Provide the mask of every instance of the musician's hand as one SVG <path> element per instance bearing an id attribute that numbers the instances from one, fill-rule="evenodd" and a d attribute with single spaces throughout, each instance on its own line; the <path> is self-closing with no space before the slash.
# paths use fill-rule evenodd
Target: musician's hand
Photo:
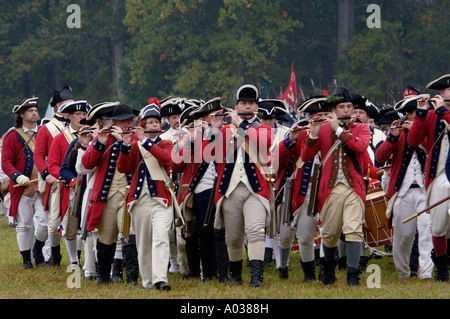
<path id="1" fill-rule="evenodd" d="M 142 142 L 143 141 L 145 137 L 144 128 L 143 128 L 139 126 L 135 129 L 133 129 L 133 131 L 137 136 L 139 140 L 140 141 Z M 129 145 L 132 143 L 133 139 L 132 134 L 122 134 L 122 141 L 124 145 Z"/>
<path id="2" fill-rule="evenodd" d="M 19 175 L 16 179 L 16 182 L 22 186 L 24 187 L 29 185 L 30 184 L 30 180 L 27 176 L 23 175 Z"/>
<path id="3" fill-rule="evenodd" d="M 54 175 L 48 174 L 45 179 L 46 179 L 46 182 L 52 185 L 58 181 L 58 179 L 53 176 Z"/>
<path id="4" fill-rule="evenodd" d="M 337 117 L 333 114 L 330 113 L 325 116 L 325 118 L 330 125 L 330 126 L 335 133 L 338 128 L 339 128 L 339 123 Z"/>
<path id="5" fill-rule="evenodd" d="M 293 125 L 295 126 L 292 126 L 289 135 L 289 139 L 291 142 L 295 142 L 297 140 L 301 133 L 305 128 L 297 125 Z"/>
<path id="6" fill-rule="evenodd" d="M 227 113 L 229 116 L 231 120 L 231 123 L 237 127 L 239 127 L 240 123 L 240 119 L 236 110 L 231 109 L 227 109 L 225 113 Z"/>
<path id="7" fill-rule="evenodd" d="M 188 131 L 189 137 L 191 142 L 194 142 L 195 140 L 195 128 L 192 126 L 186 126 L 186 128 Z"/>
<path id="8" fill-rule="evenodd" d="M 212 116 L 211 119 L 211 127 L 214 128 L 221 128 L 223 124 L 223 122 L 224 116 Z M 219 111 L 215 113 L 220 113 L 223 111 Z"/>
<path id="9" fill-rule="evenodd" d="M 203 120 L 200 121 L 195 121 L 196 125 L 197 123 L 198 122 L 199 122 L 198 124 L 201 124 L 202 129 L 205 131 L 209 128 L 209 126 L 208 122 L 207 122 Z"/>
<path id="10" fill-rule="evenodd" d="M 81 145 L 86 148 L 88 147 L 90 142 L 92 141 L 93 137 L 92 133 L 87 133 L 89 134 L 80 134 L 78 135 L 78 139 Z M 85 128 L 90 128 L 87 126 L 80 129 L 83 130 Z"/>
<path id="11" fill-rule="evenodd" d="M 411 126 L 412 128 L 413 122 L 414 121 L 407 120 L 403 122 L 402 127 L 403 129 L 410 130 Z"/>
<path id="12" fill-rule="evenodd" d="M 384 174 L 384 169 L 378 169 L 378 171 L 376 172 L 378 179 L 381 179 Z"/>
<path id="13" fill-rule="evenodd" d="M 430 99 L 431 101 L 435 103 L 435 105 L 436 109 L 442 106 L 444 106 L 450 109 L 450 107 L 447 106 L 447 104 L 449 104 L 444 102 L 444 98 L 440 95 L 435 95 L 434 97 Z"/>
<path id="14" fill-rule="evenodd" d="M 114 125 L 111 127 L 111 131 L 110 131 L 112 136 L 116 138 L 118 141 L 122 141 L 123 138 L 121 133 L 124 131 L 120 128 L 121 127 L 115 126 Z"/>
<path id="15" fill-rule="evenodd" d="M 98 141 L 103 144 L 106 144 L 108 139 L 108 135 L 109 133 L 107 128 L 104 128 L 99 131 L 98 132 Z"/>
<path id="16" fill-rule="evenodd" d="M 425 97 L 423 98 L 419 100 L 418 99 L 417 105 L 417 109 L 422 109 L 427 110 L 428 108 L 428 103 L 429 97 Z"/>
<path id="17" fill-rule="evenodd" d="M 310 135 L 313 137 L 318 137 L 322 126 L 322 122 L 314 122 L 314 120 L 318 120 L 321 118 L 317 117 L 315 117 L 312 119 L 313 121 L 310 125 Z"/>
<path id="18" fill-rule="evenodd" d="M 400 132 L 402 128 L 394 128 L 394 127 L 399 125 L 400 124 L 400 120 L 396 120 L 391 123 L 390 134 L 394 136 L 399 136 L 400 134 Z"/>

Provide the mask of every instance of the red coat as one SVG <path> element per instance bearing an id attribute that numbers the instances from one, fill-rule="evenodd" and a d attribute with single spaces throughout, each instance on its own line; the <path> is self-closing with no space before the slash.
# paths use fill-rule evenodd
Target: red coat
<path id="1" fill-rule="evenodd" d="M 172 197 L 164 182 L 164 181 L 157 180 L 153 181 L 147 177 L 147 185 L 143 184 L 144 177 L 147 173 L 152 174 L 147 169 L 145 162 L 141 161 L 142 157 L 137 141 L 134 141 L 129 147 L 122 144 L 119 157 L 117 163 L 117 170 L 122 173 L 132 173 L 132 178 L 127 198 L 127 205 L 132 202 L 138 199 L 143 188 L 150 185 L 149 192 L 152 197 L 167 207 L 172 206 Z M 150 139 L 145 140 L 142 146 L 156 158 L 159 163 L 163 163 L 166 173 L 169 174 L 172 163 L 171 152 L 174 144 L 169 140 L 161 140 L 159 136 L 154 144 Z"/>
<path id="2" fill-rule="evenodd" d="M 235 161 L 228 162 L 227 157 L 227 151 L 236 157 L 237 150 L 233 151 L 233 147 L 236 143 L 229 143 L 233 137 L 229 125 L 222 126 L 220 135 L 217 136 L 213 143 L 206 139 L 203 144 L 203 161 L 210 162 L 217 158 L 217 172 L 218 176 L 216 185 L 215 196 L 215 201 L 216 207 L 220 199 L 222 199 L 226 192 L 231 178 Z M 243 124 L 239 127 L 245 130 L 246 134 L 245 136 L 246 140 L 253 144 L 256 143 L 255 148 L 264 158 L 263 160 L 269 162 L 270 154 L 270 147 L 272 143 L 272 135 L 271 128 L 265 125 L 261 125 L 256 128 Z M 265 178 L 255 164 L 250 164 L 246 163 L 245 166 L 249 182 L 254 192 L 259 195 L 270 201 L 270 193 L 269 186 Z M 261 150 L 264 150 L 265 154 L 261 153 Z"/>
<path id="3" fill-rule="evenodd" d="M 89 202 L 86 215 L 87 231 L 92 231 L 96 228 L 101 216 L 107 197 L 114 173 L 115 172 L 120 151 L 121 142 L 117 141 L 112 135 L 108 135 L 107 145 L 100 143 L 96 138 L 91 144 L 83 155 L 81 159 L 82 164 L 86 169 L 91 170 L 95 169 L 95 177 L 89 198 Z M 136 139 L 135 134 L 132 138 Z"/>
<path id="4" fill-rule="evenodd" d="M 275 185 L 276 186 L 277 202 L 278 204 L 282 200 L 282 196 L 280 193 L 281 188 L 284 186 L 286 178 L 291 176 L 297 168 L 296 163 L 300 157 L 302 144 L 307 136 L 306 131 L 303 131 L 298 138 L 296 144 L 291 144 L 288 139 L 281 141 L 272 157 L 275 166 L 276 164 L 275 160 L 279 162 L 278 167 L 278 172 Z M 296 172 L 296 177 L 293 182 L 292 190 L 291 213 L 294 213 L 303 203 L 306 196 L 301 194 L 301 188 L 303 180 L 302 176 L 304 171 L 305 165 L 304 165 Z M 308 171 L 310 178 L 313 172 L 310 168 Z M 309 178 L 308 181 L 304 181 L 306 184 L 306 188 L 309 183 Z"/>
<path id="5" fill-rule="evenodd" d="M 36 136 L 35 148 L 34 153 L 34 159 L 36 167 L 39 173 L 44 180 L 49 173 L 47 163 L 48 161 L 47 156 L 49 155 L 50 147 L 54 138 L 47 127 L 47 125 L 53 125 L 53 123 L 48 123 L 48 124 L 41 126 Z M 47 210 L 47 203 L 51 188 L 51 184 L 47 183 L 46 188 L 44 200 L 44 209 Z"/>
<path id="6" fill-rule="evenodd" d="M 370 130 L 368 126 L 360 123 L 353 123 L 348 131 L 342 132 L 340 138 L 348 148 L 352 150 L 355 154 L 356 159 L 363 173 L 364 171 L 364 157 L 370 142 Z M 301 159 L 305 162 L 312 160 L 319 150 L 324 158 L 333 145 L 332 138 L 332 134 L 335 135 L 328 123 L 323 124 L 317 140 L 306 138 L 305 143 L 303 143 L 301 151 Z M 330 156 L 322 169 L 321 179 L 319 184 L 318 201 L 318 210 L 320 212 L 326 200 L 331 192 L 332 188 L 327 186 L 330 179 L 331 171 L 331 160 L 332 156 Z M 355 184 L 352 188 L 365 204 L 366 188 L 363 178 L 358 172 L 349 158 L 350 172 Z"/>
<path id="7" fill-rule="evenodd" d="M 60 180 L 60 168 L 70 143 L 65 137 L 64 133 L 60 133 L 55 136 L 51 144 L 48 156 L 48 170 L 51 175 L 56 178 Z M 63 218 L 67 210 L 69 201 L 70 188 L 68 185 L 70 181 L 66 181 L 66 183 L 61 182 L 60 205 L 60 211 L 61 219 Z M 47 185 L 46 194 L 49 188 Z"/>
<path id="8" fill-rule="evenodd" d="M 198 149 L 190 149 L 189 150 L 190 146 L 186 144 L 180 150 L 176 155 L 175 153 L 175 159 L 172 163 L 172 172 L 176 174 L 183 173 L 181 179 L 180 185 L 178 193 L 177 199 L 180 206 L 183 202 L 185 197 L 191 193 L 192 193 L 195 188 L 196 184 L 200 181 L 209 166 L 209 163 L 205 162 L 196 161 L 195 152 L 202 152 L 201 145 L 198 146 Z M 181 185 L 189 185 L 186 189 L 184 193 Z"/>
<path id="9" fill-rule="evenodd" d="M 11 204 L 10 203 L 9 215 L 15 219 L 17 215 L 18 203 L 24 191 L 24 187 L 13 187 L 16 183 L 16 178 L 22 174 L 30 177 L 34 166 L 33 153 L 28 145 L 24 150 L 18 159 L 19 154 L 23 149 L 26 142 L 15 129 L 11 129 L 5 136 L 3 140 L 1 163 L 2 170 L 11 180 L 9 185 L 9 189 Z"/>
<path id="10" fill-rule="evenodd" d="M 441 149 L 440 148 L 440 143 L 435 143 L 437 136 L 445 129 L 445 125 L 439 118 L 445 119 L 450 124 L 450 112 L 445 107 L 441 107 L 436 110 L 427 111 L 427 110 L 418 109 L 417 108 L 412 127 L 410 129 L 407 139 L 408 144 L 414 147 L 422 143 L 427 148 L 428 158 L 426 168 L 426 174 L 425 185 L 427 188 L 434 179 L 437 167 L 435 163 L 437 163 Z M 447 152 L 447 150 L 443 150 L 442 151 Z"/>
<path id="11" fill-rule="evenodd" d="M 376 160 L 377 162 L 382 163 L 388 161 L 392 154 L 392 160 L 389 183 L 386 193 L 387 199 L 391 198 L 399 190 L 401 185 L 400 181 L 397 182 L 399 175 L 402 178 L 406 172 L 408 165 L 401 165 L 404 163 L 406 145 L 407 135 L 403 129 L 398 137 L 389 134 L 387 139 L 381 144 L 378 147 L 375 154 Z M 419 161 L 424 164 L 426 160 L 426 154 L 421 152 L 419 156 Z"/>

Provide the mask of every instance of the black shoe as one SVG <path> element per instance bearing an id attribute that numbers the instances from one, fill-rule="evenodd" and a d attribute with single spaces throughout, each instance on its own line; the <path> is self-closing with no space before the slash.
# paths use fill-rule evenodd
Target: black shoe
<path id="1" fill-rule="evenodd" d="M 358 269 L 351 267 L 348 268 L 347 277 L 347 282 L 348 286 L 359 286 L 359 276 L 361 273 L 362 272 Z"/>
<path id="2" fill-rule="evenodd" d="M 264 265 L 265 267 L 269 267 L 273 266 L 273 249 L 268 247 L 265 248 L 264 261 Z"/>
<path id="3" fill-rule="evenodd" d="M 366 270 L 368 263 L 371 257 L 369 256 L 360 256 L 359 267 L 359 269 L 361 272 Z"/>
<path id="4" fill-rule="evenodd" d="M 264 261 L 260 260 L 252 260 L 250 261 L 249 261 L 251 273 L 251 280 L 250 285 L 253 287 L 260 287 L 262 286 L 264 271 Z"/>
<path id="5" fill-rule="evenodd" d="M 335 275 L 335 260 L 330 260 L 332 261 L 324 261 L 322 274 L 321 279 L 320 279 L 323 284 L 328 285 L 333 284 L 337 279 Z"/>
<path id="6" fill-rule="evenodd" d="M 442 281 L 444 282 L 449 281 L 449 271 L 447 263 L 447 255 L 443 255 L 438 257 L 436 257 L 434 249 L 433 249 L 431 253 L 431 258 L 436 267 L 436 270 L 434 279 L 437 281 Z"/>
<path id="7" fill-rule="evenodd" d="M 282 279 L 288 279 L 289 275 L 288 272 L 288 270 L 289 272 L 288 267 L 281 267 L 277 270 L 279 270 L 279 278 Z"/>
<path id="8" fill-rule="evenodd" d="M 347 269 L 347 256 L 342 256 L 337 259 L 337 269 L 339 270 L 343 270 Z"/>
<path id="9" fill-rule="evenodd" d="M 126 282 L 130 284 L 137 285 L 139 276 L 138 254 L 136 244 L 136 235 L 130 235 L 128 239 L 123 238 L 122 241 L 123 263 L 125 268 L 126 278 Z"/>
<path id="10" fill-rule="evenodd" d="M 20 252 L 22 256 L 23 262 L 23 268 L 25 269 L 29 269 L 33 268 L 33 266 L 31 260 L 31 248 L 30 250 L 20 251 Z"/>
<path id="11" fill-rule="evenodd" d="M 116 244 L 107 245 L 97 240 L 97 261 L 98 273 L 97 284 L 99 285 L 108 284 L 110 281 L 111 268 L 114 258 L 115 251 L 116 247 Z"/>
<path id="12" fill-rule="evenodd" d="M 200 274 L 198 274 L 189 272 L 181 277 L 186 280 L 194 279 L 192 280 L 199 279 L 201 278 Z"/>
<path id="13" fill-rule="evenodd" d="M 60 245 L 58 245 L 54 247 L 51 247 L 51 255 L 48 262 L 48 265 L 54 267 L 59 267 L 62 259 L 62 256 L 60 252 Z"/>
<path id="14" fill-rule="evenodd" d="M 157 282 L 155 285 L 155 286 L 157 290 L 166 291 L 170 291 L 171 289 L 170 285 L 168 283 L 161 281 L 162 282 Z"/>
<path id="15" fill-rule="evenodd" d="M 114 259 L 113 264 L 111 280 L 112 283 L 121 283 L 124 281 L 123 278 L 123 259 Z"/>
<path id="16" fill-rule="evenodd" d="M 243 260 L 239 260 L 241 261 L 230 262 L 230 284 L 235 285 L 241 285 L 242 283 L 242 268 Z"/>
<path id="17" fill-rule="evenodd" d="M 40 266 L 45 265 L 45 260 L 42 251 L 43 246 L 44 248 L 45 243 L 36 239 L 35 242 L 32 252 L 33 252 L 33 256 L 35 260 L 35 264 L 36 266 Z"/>
<path id="18" fill-rule="evenodd" d="M 301 264 L 303 269 L 304 275 L 304 282 L 306 282 L 316 280 L 315 268 L 314 261 L 307 262 L 303 262 L 302 260 Z"/>

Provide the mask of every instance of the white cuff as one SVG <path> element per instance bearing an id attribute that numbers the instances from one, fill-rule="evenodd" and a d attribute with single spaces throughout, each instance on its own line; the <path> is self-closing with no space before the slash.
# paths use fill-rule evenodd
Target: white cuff
<path id="1" fill-rule="evenodd" d="M 338 138 L 340 135 L 344 130 L 342 127 L 340 127 L 336 130 L 335 134 Z"/>
<path id="2" fill-rule="evenodd" d="M 310 132 L 309 134 L 309 138 L 312 139 L 318 139 L 318 135 L 317 137 L 313 137 Z"/>

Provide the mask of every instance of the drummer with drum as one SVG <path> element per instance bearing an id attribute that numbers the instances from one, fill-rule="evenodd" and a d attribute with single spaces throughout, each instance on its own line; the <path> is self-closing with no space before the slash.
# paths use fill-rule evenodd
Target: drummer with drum
<path id="1" fill-rule="evenodd" d="M 417 230 L 419 237 L 419 268 L 417 273 L 418 279 L 432 279 L 433 265 L 431 258 L 432 243 L 431 239 L 430 216 L 424 213 L 411 223 L 401 223 L 404 219 L 415 213 L 422 211 L 425 207 L 425 186 L 423 180 L 427 155 L 425 147 L 421 145 L 414 147 L 407 143 L 408 132 L 413 122 L 418 100 L 422 98 L 422 95 L 414 95 L 398 102 L 393 109 L 406 114 L 408 119 L 395 120 L 390 124 L 388 137 L 377 149 L 375 154 L 377 162 L 384 163 L 392 156 L 391 174 L 385 197 L 389 200 L 387 215 L 391 218 L 394 229 L 393 246 L 393 259 L 399 278 L 405 279 L 411 277 L 410 257 L 415 235 Z"/>

